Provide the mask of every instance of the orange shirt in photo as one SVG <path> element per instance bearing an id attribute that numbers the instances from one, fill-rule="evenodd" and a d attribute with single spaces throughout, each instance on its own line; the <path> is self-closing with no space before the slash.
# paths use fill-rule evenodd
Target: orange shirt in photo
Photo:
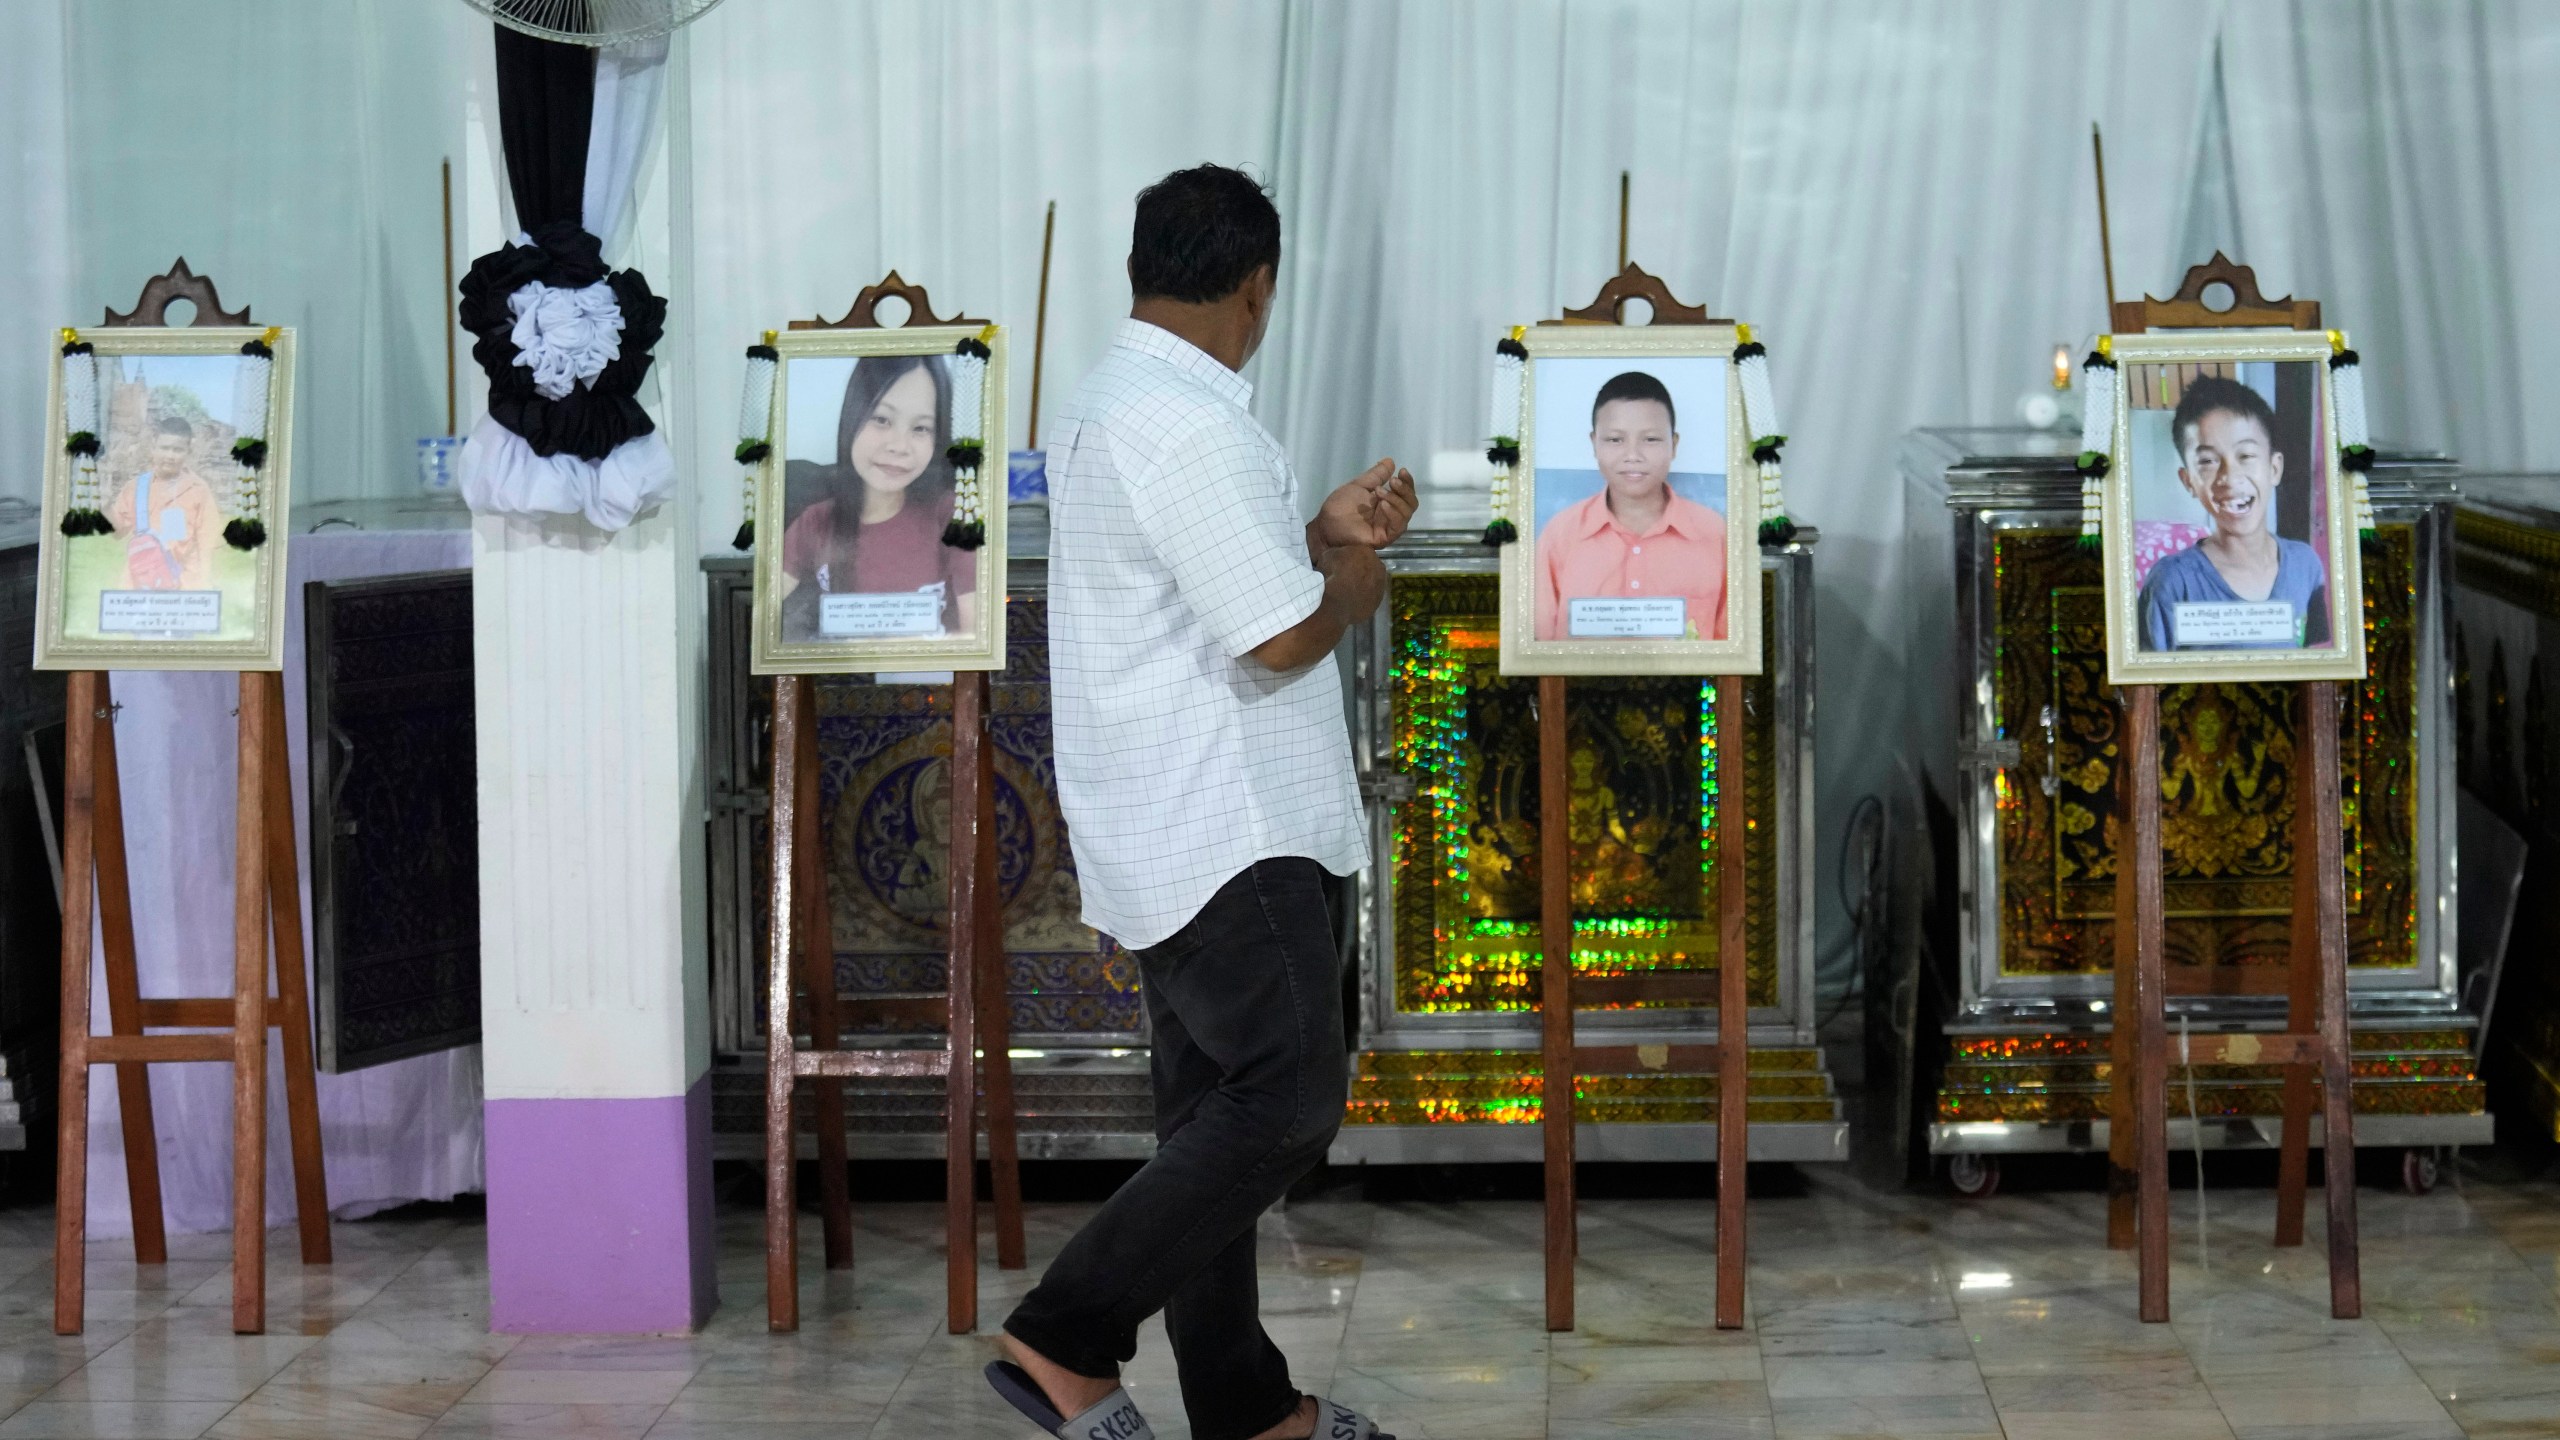
<path id="1" fill-rule="evenodd" d="M 1694 639 L 1726 639 L 1726 520 L 1714 510 L 1673 493 L 1657 521 L 1640 536 L 1622 527 L 1608 507 L 1606 489 L 1556 514 L 1537 540 L 1535 614 L 1537 636 L 1543 640 L 1568 639 L 1566 601 L 1587 598 L 1683 598 Z"/>

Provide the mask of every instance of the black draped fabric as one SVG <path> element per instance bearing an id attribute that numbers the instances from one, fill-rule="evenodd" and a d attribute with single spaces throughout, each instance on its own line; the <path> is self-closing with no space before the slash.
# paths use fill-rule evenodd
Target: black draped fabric
<path id="1" fill-rule="evenodd" d="M 497 25 L 496 54 L 502 144 L 519 226 L 529 243 L 505 245 L 475 261 L 459 285 L 458 320 L 475 338 L 473 354 L 489 378 L 488 416 L 526 441 L 535 454 L 601 460 L 621 445 L 652 432 L 654 425 L 636 397 L 663 329 L 667 307 L 636 270 L 609 271 L 599 240 L 583 228 L 581 213 L 594 102 L 596 53 L 592 48 L 545 40 Z M 556 400 L 536 392 L 532 370 L 520 364 L 511 297 L 533 282 L 570 291 L 608 282 L 622 318 L 618 358 Z"/>
<path id="2" fill-rule="evenodd" d="M 497 84 L 502 143 L 519 228 L 532 233 L 559 222 L 580 224 L 595 86 L 596 52 L 591 48 L 538 38 L 495 24 Z"/>

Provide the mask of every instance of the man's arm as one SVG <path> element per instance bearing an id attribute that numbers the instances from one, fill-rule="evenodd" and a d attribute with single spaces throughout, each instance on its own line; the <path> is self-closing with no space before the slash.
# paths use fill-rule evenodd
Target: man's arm
<path id="1" fill-rule="evenodd" d="M 1349 544 L 1324 551 L 1315 564 L 1326 582 L 1318 607 L 1308 617 L 1247 652 L 1249 658 L 1267 669 L 1283 673 L 1304 668 L 1328 656 L 1349 628 L 1371 617 L 1385 596 L 1387 573 L 1374 549 Z"/>

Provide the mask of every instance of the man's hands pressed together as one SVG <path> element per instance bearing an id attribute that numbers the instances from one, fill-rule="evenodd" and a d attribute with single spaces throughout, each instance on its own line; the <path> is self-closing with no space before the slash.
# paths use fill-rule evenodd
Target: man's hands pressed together
<path id="1" fill-rule="evenodd" d="M 1306 532 L 1311 563 L 1326 579 L 1323 599 L 1315 613 L 1248 653 L 1253 660 L 1274 671 L 1297 670 L 1327 656 L 1350 626 L 1367 619 L 1384 599 L 1388 575 L 1376 552 L 1402 536 L 1418 504 L 1412 475 L 1385 458 L 1337 489 L 1326 498 Z"/>

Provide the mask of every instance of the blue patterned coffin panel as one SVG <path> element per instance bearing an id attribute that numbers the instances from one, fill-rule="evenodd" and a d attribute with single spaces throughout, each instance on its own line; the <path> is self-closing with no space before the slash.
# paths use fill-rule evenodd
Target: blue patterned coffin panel
<path id="1" fill-rule="evenodd" d="M 878 685 L 863 677 L 818 677 L 820 808 L 839 988 L 847 996 L 939 993 L 945 988 L 950 851 L 950 689 L 944 686 Z M 1056 794 L 1050 708 L 1045 601 L 1016 597 L 1007 604 L 1008 668 L 994 678 L 990 726 L 995 752 L 998 887 L 1003 902 L 1010 1018 L 1015 1035 L 1124 1035 L 1140 1028 L 1142 1008 L 1134 959 L 1081 922 L 1078 880 Z M 770 854 L 769 831 L 760 822 L 753 850 L 759 911 L 756 935 L 760 991 L 767 929 L 761 906 Z M 758 701 L 769 706 L 769 684 Z"/>

